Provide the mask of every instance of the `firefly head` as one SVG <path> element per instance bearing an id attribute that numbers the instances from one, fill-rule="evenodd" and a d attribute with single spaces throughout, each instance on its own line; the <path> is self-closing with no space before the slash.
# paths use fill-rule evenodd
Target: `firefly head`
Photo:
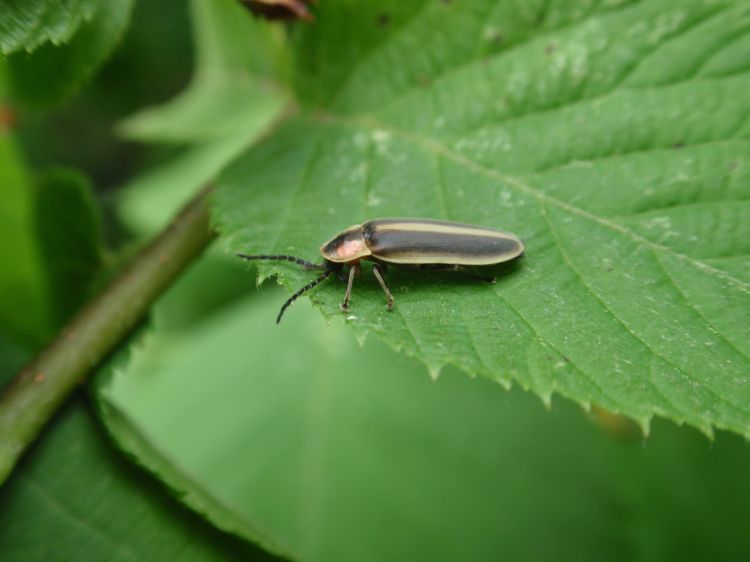
<path id="1" fill-rule="evenodd" d="M 340 263 L 348 263 L 371 255 L 371 251 L 368 247 L 360 225 L 355 225 L 340 233 L 325 243 L 321 247 L 321 253 L 327 262 Z"/>

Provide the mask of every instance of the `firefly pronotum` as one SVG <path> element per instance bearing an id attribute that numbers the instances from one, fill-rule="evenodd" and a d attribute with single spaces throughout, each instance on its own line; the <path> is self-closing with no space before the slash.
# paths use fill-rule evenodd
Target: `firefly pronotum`
<path id="1" fill-rule="evenodd" d="M 323 270 L 321 275 L 297 291 L 284 303 L 277 317 L 278 324 L 288 306 L 304 293 L 318 285 L 334 273 L 348 284 L 341 307 L 343 311 L 348 311 L 354 278 L 360 271 L 360 261 L 365 260 L 374 262 L 372 270 L 387 299 L 386 310 L 392 310 L 395 301 L 383 277 L 388 264 L 414 266 L 434 266 L 455 269 L 466 267 L 495 265 L 523 255 L 524 246 L 520 239 L 513 234 L 486 227 L 452 222 L 423 219 L 375 219 L 348 228 L 335 236 L 321 246 L 322 264 L 287 255 L 256 255 L 236 254 L 241 258 L 248 260 L 276 260 L 293 262 L 307 269 Z M 348 275 L 344 271 L 344 266 L 349 266 Z"/>

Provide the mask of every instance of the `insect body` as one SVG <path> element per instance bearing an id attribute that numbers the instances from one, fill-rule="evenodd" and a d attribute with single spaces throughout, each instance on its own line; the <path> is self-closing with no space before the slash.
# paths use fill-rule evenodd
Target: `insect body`
<path id="1" fill-rule="evenodd" d="M 303 259 L 285 255 L 256 255 L 236 254 L 241 258 L 248 260 L 280 260 L 293 262 L 308 269 L 324 270 L 322 275 L 297 291 L 283 305 L 277 318 L 278 323 L 287 307 L 306 291 L 316 286 L 334 273 L 348 283 L 341 309 L 348 311 L 354 276 L 360 272 L 360 260 L 374 261 L 373 273 L 387 297 L 387 309 L 392 311 L 394 299 L 383 277 L 387 264 L 458 269 L 465 267 L 494 265 L 511 260 L 522 255 L 524 247 L 522 242 L 513 234 L 485 227 L 451 222 L 421 219 L 376 219 L 346 229 L 322 245 L 320 250 L 325 262 L 318 264 Z M 349 265 L 348 276 L 343 271 L 344 265 Z"/>

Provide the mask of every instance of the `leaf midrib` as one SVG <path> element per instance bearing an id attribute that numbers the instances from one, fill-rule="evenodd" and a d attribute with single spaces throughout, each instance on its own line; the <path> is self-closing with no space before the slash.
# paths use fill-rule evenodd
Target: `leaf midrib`
<path id="1" fill-rule="evenodd" d="M 743 281 L 698 259 L 676 251 L 671 248 L 652 241 L 636 233 L 630 229 L 618 223 L 590 212 L 545 193 L 518 177 L 502 173 L 453 150 L 440 142 L 416 133 L 406 131 L 377 120 L 370 116 L 354 117 L 338 115 L 330 113 L 317 113 L 316 119 L 327 122 L 358 127 L 370 132 L 385 131 L 406 141 L 424 148 L 434 155 L 440 155 L 485 176 L 505 183 L 516 190 L 533 197 L 539 201 L 553 205 L 567 212 L 595 222 L 611 230 L 624 235 L 638 243 L 692 264 L 703 271 L 729 282 L 746 294 L 750 294 L 750 284 Z"/>

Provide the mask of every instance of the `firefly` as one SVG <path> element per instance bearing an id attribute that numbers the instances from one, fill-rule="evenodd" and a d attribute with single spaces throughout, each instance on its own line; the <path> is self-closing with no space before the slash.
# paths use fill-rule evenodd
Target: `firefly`
<path id="1" fill-rule="evenodd" d="M 496 265 L 523 256 L 524 245 L 518 237 L 510 233 L 486 227 L 460 223 L 427 219 L 389 218 L 370 220 L 361 224 L 354 225 L 337 234 L 322 245 L 320 251 L 324 261 L 320 264 L 289 255 L 248 255 L 240 253 L 236 256 L 246 260 L 266 260 L 289 261 L 309 270 L 322 270 L 321 275 L 294 293 L 282 306 L 275 322 L 279 323 L 286 309 L 305 292 L 315 287 L 334 274 L 347 283 L 344 298 L 340 306 L 342 311 L 348 311 L 354 278 L 361 270 L 360 261 L 373 261 L 372 272 L 387 298 L 386 309 L 393 310 L 394 298 L 384 278 L 387 265 L 402 266 L 415 266 L 422 269 L 460 269 Z M 481 278 L 493 282 L 495 278 Z"/>

